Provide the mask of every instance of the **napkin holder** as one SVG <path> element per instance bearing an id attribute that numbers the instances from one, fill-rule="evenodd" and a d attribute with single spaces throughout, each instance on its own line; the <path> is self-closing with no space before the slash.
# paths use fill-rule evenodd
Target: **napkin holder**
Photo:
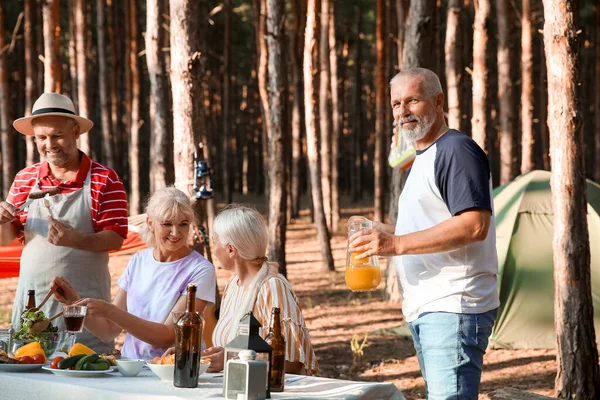
<path id="1" fill-rule="evenodd" d="M 267 391 L 266 384 L 268 367 L 266 361 L 262 360 L 256 360 L 256 352 L 252 350 L 242 350 L 239 354 L 240 359 L 232 359 L 227 361 L 226 369 L 225 392 L 225 398 L 231 400 L 262 400 L 266 399 Z"/>

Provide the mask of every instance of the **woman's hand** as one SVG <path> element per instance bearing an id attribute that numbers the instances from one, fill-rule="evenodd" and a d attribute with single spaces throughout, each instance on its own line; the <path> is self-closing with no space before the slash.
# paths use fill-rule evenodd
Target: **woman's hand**
<path id="1" fill-rule="evenodd" d="M 113 307 L 112 303 L 107 302 L 103 300 L 89 298 L 85 298 L 71 304 L 74 306 L 86 306 L 87 308 L 86 317 L 93 317 L 106 318 L 110 311 L 110 308 Z"/>
<path id="2" fill-rule="evenodd" d="M 207 371 L 208 373 L 215 372 L 219 372 L 223 370 L 224 366 L 224 347 L 212 347 L 207 349 L 202 352 L 202 358 L 208 358 L 212 361 Z"/>
<path id="3" fill-rule="evenodd" d="M 55 277 L 52 281 L 50 287 L 54 292 L 53 296 L 60 303 L 69 305 L 76 301 L 80 300 L 79 294 L 77 292 L 71 285 L 69 281 L 62 277 Z"/>

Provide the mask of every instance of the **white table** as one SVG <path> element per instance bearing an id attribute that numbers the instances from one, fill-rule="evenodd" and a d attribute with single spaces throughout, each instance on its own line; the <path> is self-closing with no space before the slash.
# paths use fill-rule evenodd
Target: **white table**
<path id="1" fill-rule="evenodd" d="M 222 374 L 205 374 L 200 377 L 198 389 L 177 389 L 171 384 L 162 382 L 150 371 L 145 368 L 137 377 L 129 378 L 124 377 L 118 372 L 86 378 L 57 376 L 47 371 L 23 373 L 0 372 L 0 399 L 29 400 L 33 399 L 54 400 L 90 400 L 94 399 L 109 400 L 144 400 L 212 399 L 221 398 L 222 382 Z M 288 399 L 324 399 L 405 400 L 399 390 L 391 383 L 379 383 L 348 381 L 297 375 L 286 375 L 285 392 L 271 394 L 273 400 Z"/>

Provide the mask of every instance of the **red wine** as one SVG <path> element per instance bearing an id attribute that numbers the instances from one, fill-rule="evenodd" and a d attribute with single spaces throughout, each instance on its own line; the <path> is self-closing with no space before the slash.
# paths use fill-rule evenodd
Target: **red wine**
<path id="1" fill-rule="evenodd" d="M 64 319 L 65 325 L 65 329 L 70 332 L 81 332 L 83 328 L 84 318 L 84 316 L 65 316 Z"/>
<path id="2" fill-rule="evenodd" d="M 201 346 L 202 328 L 202 324 L 201 317 L 195 311 L 196 287 L 194 283 L 188 284 L 187 303 L 186 310 L 177 321 L 175 325 L 175 359 L 174 386 L 185 388 L 195 388 L 198 384 Z"/>

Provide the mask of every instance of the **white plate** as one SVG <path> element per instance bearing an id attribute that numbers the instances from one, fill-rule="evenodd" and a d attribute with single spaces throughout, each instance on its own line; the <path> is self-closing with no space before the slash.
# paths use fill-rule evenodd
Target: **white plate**
<path id="1" fill-rule="evenodd" d="M 112 372 L 116 370 L 116 367 L 112 366 L 105 370 L 98 371 L 76 370 L 71 370 L 67 369 L 63 370 L 59 369 L 55 369 L 45 366 L 42 369 L 53 373 L 58 376 L 77 377 L 90 377 L 97 376 Z"/>
<path id="2" fill-rule="evenodd" d="M 0 372 L 30 372 L 39 370 L 45 365 L 43 364 L 0 364 Z"/>

